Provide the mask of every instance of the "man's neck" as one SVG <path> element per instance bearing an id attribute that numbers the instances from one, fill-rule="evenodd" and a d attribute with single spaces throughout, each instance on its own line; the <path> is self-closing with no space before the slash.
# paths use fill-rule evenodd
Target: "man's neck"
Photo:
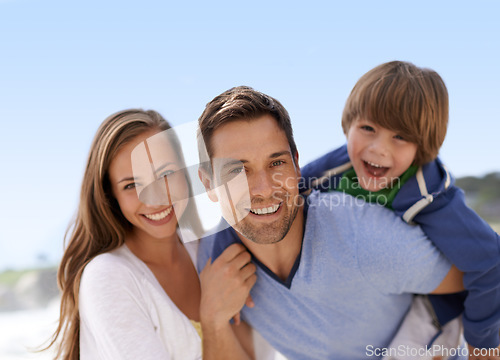
<path id="1" fill-rule="evenodd" d="M 243 243 L 254 256 L 264 265 L 283 281 L 287 279 L 294 265 L 296 260 L 300 253 L 304 234 L 304 208 L 301 206 L 286 236 L 279 242 L 272 244 L 258 244 L 246 238 L 237 232 L 237 234 Z"/>

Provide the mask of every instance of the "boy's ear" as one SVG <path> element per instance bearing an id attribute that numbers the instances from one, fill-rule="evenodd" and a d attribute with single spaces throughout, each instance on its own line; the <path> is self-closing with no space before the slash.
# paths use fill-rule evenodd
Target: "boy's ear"
<path id="1" fill-rule="evenodd" d="M 207 170 L 200 167 L 198 170 L 198 174 L 200 179 L 204 186 L 207 194 L 210 200 L 214 202 L 218 202 L 218 198 L 213 188 L 212 179 L 211 175 L 207 172 Z"/>

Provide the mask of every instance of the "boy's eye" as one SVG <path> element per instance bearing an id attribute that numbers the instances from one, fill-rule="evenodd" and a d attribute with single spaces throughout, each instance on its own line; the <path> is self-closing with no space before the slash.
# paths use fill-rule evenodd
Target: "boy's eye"
<path id="1" fill-rule="evenodd" d="M 361 126 L 361 129 L 367 131 L 371 132 L 374 131 L 374 128 L 368 125 L 365 125 Z"/>
<path id="2" fill-rule="evenodd" d="M 399 135 L 395 135 L 394 138 L 398 140 L 406 141 L 403 137 Z"/>
<path id="3" fill-rule="evenodd" d="M 274 167 L 275 166 L 279 166 L 283 164 L 285 162 L 282 160 L 278 160 L 271 163 L 273 164 L 270 164 Z"/>

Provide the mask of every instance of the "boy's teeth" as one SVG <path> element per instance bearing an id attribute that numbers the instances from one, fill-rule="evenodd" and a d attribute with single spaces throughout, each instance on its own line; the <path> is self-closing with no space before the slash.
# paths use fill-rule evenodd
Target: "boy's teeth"
<path id="1" fill-rule="evenodd" d="M 172 207 L 169 207 L 169 208 L 160 213 L 154 214 L 148 215 L 150 214 L 144 214 L 144 216 L 151 220 L 153 220 L 158 221 L 163 219 L 167 216 L 169 215 L 172 210 Z"/>
<path id="2" fill-rule="evenodd" d="M 254 209 L 250 209 L 251 212 L 258 215 L 263 215 L 275 213 L 278 209 L 280 205 L 278 204 L 279 205 L 274 205 L 266 208 Z"/>
<path id="3" fill-rule="evenodd" d="M 383 166 L 367 161 L 365 162 L 368 163 L 370 165 L 374 167 L 380 168 L 384 167 Z"/>

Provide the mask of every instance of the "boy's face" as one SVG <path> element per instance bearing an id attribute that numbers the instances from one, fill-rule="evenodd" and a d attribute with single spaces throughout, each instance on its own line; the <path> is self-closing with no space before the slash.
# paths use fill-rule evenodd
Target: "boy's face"
<path id="1" fill-rule="evenodd" d="M 413 143 L 406 141 L 396 133 L 390 130 L 365 119 L 357 119 L 351 125 L 347 134 L 347 143 L 348 153 L 352 164 L 358 178 L 358 182 L 363 189 L 374 192 L 392 186 L 398 179 L 411 165 L 414 160 L 417 149 L 417 145 Z"/>

